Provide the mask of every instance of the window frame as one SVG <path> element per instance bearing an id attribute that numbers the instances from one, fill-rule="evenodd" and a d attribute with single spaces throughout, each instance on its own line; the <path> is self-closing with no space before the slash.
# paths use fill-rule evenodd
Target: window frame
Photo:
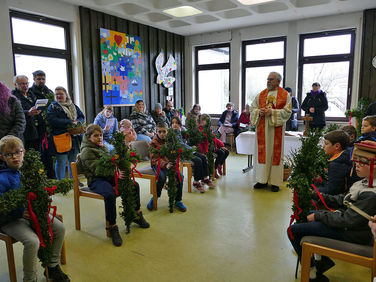
<path id="1" fill-rule="evenodd" d="M 304 34 L 300 34 L 299 39 L 299 52 L 298 75 L 298 95 L 297 97 L 300 104 L 301 105 L 303 101 L 303 95 L 302 91 L 303 83 L 303 68 L 304 64 L 323 63 L 349 62 L 348 86 L 347 89 L 346 110 L 350 109 L 351 103 L 353 80 L 354 58 L 355 45 L 356 41 L 356 31 L 355 27 L 350 29 L 332 30 L 328 31 Z M 313 38 L 326 37 L 338 35 L 345 35 L 347 34 L 351 34 L 350 53 L 340 54 L 325 55 L 311 56 L 304 56 L 304 40 Z M 345 117 L 326 117 L 326 121 L 338 121 L 343 122 L 349 120 Z M 298 119 L 301 120 L 302 116 L 300 110 L 298 113 Z"/>
<path id="2" fill-rule="evenodd" d="M 223 70 L 228 69 L 229 71 L 229 102 L 231 102 L 231 69 L 230 71 L 231 63 L 231 45 L 228 41 L 227 43 L 213 44 L 195 47 L 195 104 L 199 104 L 199 71 L 212 70 Z M 228 47 L 229 49 L 229 62 L 227 63 L 202 64 L 200 66 L 198 63 L 198 55 L 199 51 L 204 50 L 217 48 L 221 48 L 223 47 Z M 220 113 L 208 113 L 213 117 L 218 117 L 222 114 Z"/>
<path id="3" fill-rule="evenodd" d="M 30 14 L 13 10 L 9 10 L 11 32 L 12 48 L 13 56 L 14 74 L 15 76 L 17 72 L 15 60 L 15 54 L 46 57 L 65 59 L 67 66 L 67 75 L 68 91 L 73 100 L 74 95 L 73 84 L 71 51 L 70 28 L 70 23 L 57 20 L 38 15 Z M 66 45 L 66 49 L 60 49 L 31 45 L 16 43 L 14 43 L 13 32 L 12 18 L 16 18 L 42 23 L 58 26 L 64 28 L 65 41 Z M 30 83 L 33 78 L 29 78 Z"/>
<path id="4" fill-rule="evenodd" d="M 241 85 L 242 89 L 241 102 L 241 110 L 244 110 L 246 99 L 246 69 L 252 67 L 256 67 L 279 66 L 283 66 L 283 71 L 282 78 L 283 76 L 282 84 L 284 85 L 285 81 L 286 65 L 286 58 L 287 40 L 287 36 L 280 36 L 278 37 L 264 38 L 260 39 L 248 40 L 242 42 L 242 81 Z M 248 45 L 253 45 L 267 43 L 280 42 L 284 42 L 284 48 L 283 53 L 284 57 L 281 59 L 270 59 L 266 60 L 248 61 L 246 59 L 246 50 Z"/>

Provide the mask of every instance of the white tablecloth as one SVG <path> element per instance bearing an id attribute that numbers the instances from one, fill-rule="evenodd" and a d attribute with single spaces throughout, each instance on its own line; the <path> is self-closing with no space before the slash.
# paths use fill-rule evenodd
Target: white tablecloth
<path id="1" fill-rule="evenodd" d="M 242 133 L 237 136 L 236 141 L 236 145 L 237 153 L 239 154 L 254 155 L 255 147 L 255 132 L 248 131 Z M 287 133 L 294 135 L 292 136 L 284 136 L 284 155 L 290 155 L 292 149 L 298 149 L 301 145 L 300 139 L 300 135 L 302 135 L 302 132 L 290 132 L 290 131 Z"/>

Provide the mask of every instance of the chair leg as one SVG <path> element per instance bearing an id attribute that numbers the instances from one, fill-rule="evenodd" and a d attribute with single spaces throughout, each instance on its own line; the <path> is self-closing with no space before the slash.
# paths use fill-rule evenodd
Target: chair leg
<path id="1" fill-rule="evenodd" d="M 223 175 L 226 175 L 226 159 L 223 164 Z"/>
<path id="2" fill-rule="evenodd" d="M 10 280 L 12 282 L 17 282 L 16 271 L 15 264 L 13 247 L 13 243 L 11 239 L 8 241 L 6 241 L 6 245 L 7 255 L 8 265 Z"/>
<path id="3" fill-rule="evenodd" d="M 215 181 L 215 160 L 213 160 L 213 166 L 212 177 L 212 181 Z"/>
<path id="4" fill-rule="evenodd" d="M 192 166 L 190 165 L 187 166 L 188 183 L 188 192 L 191 193 L 192 191 Z"/>
<path id="5" fill-rule="evenodd" d="M 156 210 L 157 210 L 157 207 L 158 203 L 157 205 L 158 200 L 157 193 L 156 181 L 151 180 L 151 184 L 150 184 L 151 186 L 153 198 L 153 209 Z"/>
<path id="6" fill-rule="evenodd" d="M 298 274 L 299 262 L 299 258 L 297 258 L 296 268 L 295 275 L 295 279 L 298 279 Z"/>
<path id="7" fill-rule="evenodd" d="M 231 135 L 230 138 L 230 148 L 232 152 L 233 150 L 234 136 L 235 135 Z"/>
<path id="8" fill-rule="evenodd" d="M 64 265 L 66 264 L 66 252 L 65 245 L 65 241 L 64 239 L 61 251 L 61 255 L 60 260 L 61 264 Z M 63 223 L 63 217 L 60 213 L 58 216 L 61 222 Z"/>
<path id="9" fill-rule="evenodd" d="M 111 237 L 110 232 L 108 228 L 110 227 L 109 223 L 106 219 L 106 235 L 107 237 Z"/>
<path id="10" fill-rule="evenodd" d="M 75 226 L 76 230 L 81 230 L 80 215 L 80 196 L 78 191 L 74 191 L 74 201 L 75 219 Z"/>
<path id="11" fill-rule="evenodd" d="M 304 248 L 304 242 L 303 245 L 303 249 L 301 261 L 301 282 L 308 282 L 309 280 L 310 269 L 312 253 L 309 248 Z"/>

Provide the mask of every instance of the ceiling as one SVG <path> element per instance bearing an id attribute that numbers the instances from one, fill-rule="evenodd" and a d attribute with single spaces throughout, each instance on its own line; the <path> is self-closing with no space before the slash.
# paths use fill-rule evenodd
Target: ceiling
<path id="1" fill-rule="evenodd" d="M 129 1 L 121 0 L 59 0 L 65 2 L 90 8 L 123 18 L 151 26 L 185 36 L 203 33 L 256 25 L 315 17 L 361 11 L 365 9 L 376 8 L 376 0 L 278 0 L 261 4 L 247 6 L 242 4 L 236 0 L 133 0 Z M 179 18 L 167 14 L 162 10 L 178 7 L 183 5 L 195 7 L 203 12 L 197 15 Z"/>

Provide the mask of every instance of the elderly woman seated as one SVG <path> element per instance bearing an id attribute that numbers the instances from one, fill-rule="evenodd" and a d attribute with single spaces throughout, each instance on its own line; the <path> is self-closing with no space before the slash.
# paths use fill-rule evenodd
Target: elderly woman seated
<path id="1" fill-rule="evenodd" d="M 233 133 L 237 128 L 237 124 L 239 117 L 238 113 L 234 108 L 234 104 L 230 102 L 226 104 L 226 109 L 222 114 L 218 122 L 219 127 L 220 139 L 221 142 L 225 143 L 226 139 L 226 134 L 229 133 Z"/>
<path id="2" fill-rule="evenodd" d="M 156 124 L 151 116 L 146 113 L 145 110 L 145 105 L 142 99 L 135 102 L 135 107 L 131 114 L 129 119 L 132 123 L 134 129 L 137 134 L 137 141 L 141 141 L 143 140 L 148 142 L 146 143 L 150 143 L 152 138 L 154 137 L 156 130 Z"/>
<path id="3" fill-rule="evenodd" d="M 154 109 L 155 110 L 151 112 L 151 115 L 156 124 L 163 123 L 163 122 L 169 125 L 170 123 L 170 122 L 167 117 L 165 112 L 162 110 L 162 106 L 160 103 L 156 103 Z"/>

